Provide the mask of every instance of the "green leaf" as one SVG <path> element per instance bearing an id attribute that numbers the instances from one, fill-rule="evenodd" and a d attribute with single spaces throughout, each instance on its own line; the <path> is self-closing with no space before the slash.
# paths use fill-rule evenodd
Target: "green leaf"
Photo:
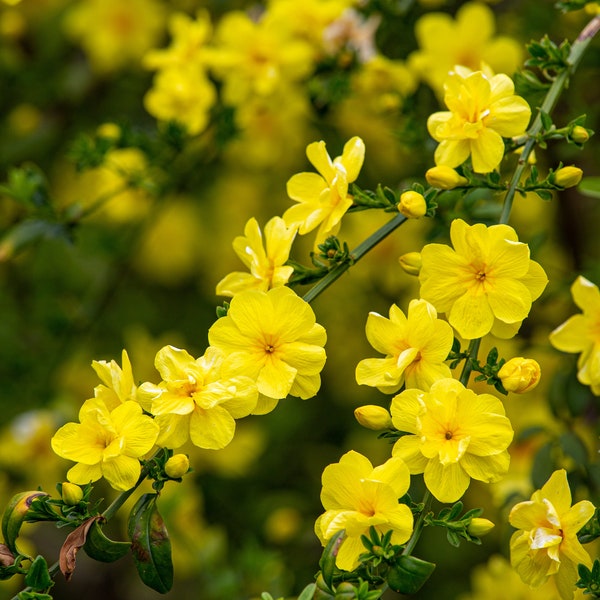
<path id="1" fill-rule="evenodd" d="M 333 577 L 335 569 L 336 558 L 340 547 L 345 537 L 345 530 L 337 531 L 328 542 L 319 561 L 319 565 L 325 584 L 331 589 L 333 589 Z"/>
<path id="2" fill-rule="evenodd" d="M 600 198 L 600 176 L 594 177 L 584 177 L 578 185 L 577 190 L 583 195 L 594 198 Z"/>
<path id="3" fill-rule="evenodd" d="M 434 571 L 436 565 L 413 556 L 400 555 L 397 560 L 388 573 L 387 578 L 388 585 L 392 590 L 400 593 L 409 595 L 414 594 L 421 588 Z"/>
<path id="4" fill-rule="evenodd" d="M 316 584 L 315 583 L 311 583 L 304 588 L 298 597 L 297 600 L 311 600 L 313 597 L 316 588 Z"/>
<path id="5" fill-rule="evenodd" d="M 25 577 L 25 584 L 33 590 L 38 590 L 45 591 L 53 585 L 53 581 L 49 573 L 48 566 L 46 561 L 43 556 L 38 555 L 32 563 Z"/>
<path id="6" fill-rule="evenodd" d="M 173 582 L 173 567 L 171 553 L 171 545 L 165 525 L 156 505 L 158 494 L 148 493 L 142 495 L 133 508 L 129 517 L 128 526 L 128 531 L 131 541 L 131 549 L 138 573 L 144 584 L 160 593 L 166 593 L 171 589 Z"/>
<path id="7" fill-rule="evenodd" d="M 104 533 L 97 520 L 91 527 L 89 531 L 83 548 L 89 557 L 100 562 L 104 562 L 108 563 L 113 562 L 123 557 L 129 552 L 131 545 L 129 542 L 119 542 L 109 539 Z"/>

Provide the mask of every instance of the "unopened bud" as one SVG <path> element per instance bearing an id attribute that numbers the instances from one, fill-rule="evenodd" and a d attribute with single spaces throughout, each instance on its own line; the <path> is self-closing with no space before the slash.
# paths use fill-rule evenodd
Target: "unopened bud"
<path id="1" fill-rule="evenodd" d="M 558 169 L 554 174 L 554 184 L 563 188 L 569 188 L 578 185 L 582 178 L 583 172 L 580 168 L 573 166 L 569 166 Z"/>
<path id="2" fill-rule="evenodd" d="M 189 458 L 185 454 L 176 454 L 167 460 L 164 468 L 165 472 L 170 478 L 175 479 L 179 479 L 187 473 L 189 469 Z"/>
<path id="3" fill-rule="evenodd" d="M 525 393 L 535 388 L 540 380 L 541 374 L 540 365 L 534 360 L 521 357 L 515 357 L 506 362 L 498 372 L 498 376 L 501 380 L 504 387 L 507 391 L 517 393 Z"/>
<path id="4" fill-rule="evenodd" d="M 489 520 L 484 518 L 476 518 L 471 519 L 471 521 L 467 527 L 467 531 L 470 535 L 480 537 L 490 532 L 492 528 L 494 528 L 495 524 Z"/>
<path id="5" fill-rule="evenodd" d="M 398 211 L 408 218 L 419 218 L 425 215 L 427 211 L 427 204 L 423 195 L 415 191 L 410 190 L 403 193 L 400 197 L 400 201 L 398 204 Z"/>
<path id="6" fill-rule="evenodd" d="M 385 408 L 375 405 L 365 405 L 355 409 L 354 413 L 355 417 L 361 426 L 377 431 L 384 430 L 393 427 L 390 413 Z"/>
<path id="7" fill-rule="evenodd" d="M 409 252 L 399 257 L 399 263 L 403 270 L 409 275 L 418 276 L 420 272 L 422 264 L 421 254 L 418 252 Z"/>
<path id="8" fill-rule="evenodd" d="M 81 501 L 83 497 L 83 491 L 81 487 L 73 483 L 67 482 L 63 482 L 61 488 L 61 496 L 64 503 L 71 506 L 77 505 Z"/>
<path id="9" fill-rule="evenodd" d="M 437 166 L 429 169 L 425 175 L 427 181 L 431 186 L 445 190 L 450 190 L 456 187 L 466 185 L 469 181 L 460 175 L 452 168 L 445 166 Z"/>
<path id="10" fill-rule="evenodd" d="M 590 136 L 586 128 L 578 125 L 573 128 L 571 134 L 571 138 L 574 142 L 579 143 L 584 143 L 589 140 Z"/>
<path id="11" fill-rule="evenodd" d="M 96 136 L 104 138 L 111 140 L 118 140 L 121 136 L 121 130 L 120 126 L 111 122 L 107 122 L 100 125 L 96 130 Z"/>

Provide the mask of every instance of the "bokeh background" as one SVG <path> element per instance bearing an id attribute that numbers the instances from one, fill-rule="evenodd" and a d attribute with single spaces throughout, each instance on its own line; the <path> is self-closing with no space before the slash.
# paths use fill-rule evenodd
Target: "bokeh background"
<path id="1" fill-rule="evenodd" d="M 285 183 L 295 173 L 312 169 L 304 155 L 307 143 L 324 139 L 331 156 L 340 155 L 344 141 L 357 134 L 366 142 L 366 160 L 357 183 L 365 190 L 382 184 L 398 190 L 420 181 L 433 162 L 434 143 L 425 130 L 428 115 L 441 109 L 443 76 L 456 62 L 477 69 L 482 59 L 496 71 L 514 74 L 528 57 L 524 45 L 547 34 L 556 42 L 576 37 L 597 6 L 562 15 L 549 0 L 478 2 L 387 0 L 273 0 L 269 2 L 171 0 L 0 0 L 0 504 L 4 505 L 16 491 L 41 487 L 52 494 L 71 464 L 53 455 L 48 441 L 59 426 L 72 419 L 99 382 L 91 360 L 118 360 L 127 348 L 137 381 L 159 381 L 153 363 L 155 352 L 167 343 L 201 356 L 218 304 L 214 286 L 229 272 L 243 268 L 230 243 L 253 215 L 261 225 L 290 206 Z M 387 405 L 389 398 L 354 382 L 357 361 L 375 355 L 363 333 L 369 310 L 386 314 L 392 302 L 404 309 L 418 293 L 418 281 L 401 270 L 397 257 L 432 240 L 444 240 L 453 217 L 494 223 L 502 198 L 478 191 L 465 198 L 445 193 L 435 218 L 407 222 L 312 304 L 318 319 L 328 330 L 327 360 L 320 394 L 311 400 L 286 399 L 269 415 L 243 419 L 229 448 L 216 452 L 188 448 L 194 473 L 165 489 L 159 505 L 173 539 L 176 583 L 167 599 L 241 600 L 259 597 L 262 591 L 292 598 L 315 576 L 321 549 L 311 527 L 322 510 L 319 500 L 321 471 L 351 448 L 380 463 L 390 455 L 390 444 L 356 424 L 352 410 L 363 404 Z M 530 355 L 543 365 L 543 382 L 530 395 L 506 397 L 505 404 L 517 433 L 508 479 L 491 487 L 473 483 L 464 501 L 467 507 L 483 506 L 497 526 L 481 546 L 450 547 L 441 531 L 427 531 L 416 552 L 439 566 L 417 598 L 552 598 L 553 590 L 527 591 L 502 563 L 511 531 L 505 520 L 510 507 L 544 482 L 555 467 L 566 467 L 577 495 L 598 503 L 598 398 L 575 380 L 575 357 L 560 354 L 548 344 L 547 334 L 575 311 L 568 288 L 579 273 L 600 285 L 599 200 L 572 188 L 545 201 L 534 195 L 517 198 L 511 222 L 551 279 L 517 339 L 485 341 L 482 355 L 495 344 L 503 357 Z M 81 552 L 72 582 L 56 581 L 55 598 L 152 599 L 160 596 L 141 585 L 129 557 L 111 565 L 94 563 Z M 559 127 L 586 113 L 586 128 L 599 130 L 600 42 L 594 40 L 554 115 Z M 562 163 L 579 165 L 587 176 L 600 176 L 598 143 L 593 136 L 583 149 L 561 142 L 536 152 L 541 173 Z M 390 218 L 389 214 L 361 212 L 346 216 L 339 237 L 352 248 Z M 65 533 L 46 525 L 24 527 L 29 550 L 55 558 Z M 310 265 L 311 235 L 294 243 L 293 259 Z M 517 77 L 517 91 L 537 108 L 544 94 Z M 9 598 L 20 589 L 19 581 L 0 582 L 0 596 Z M 424 17 L 433 13 L 446 24 L 440 31 L 426 27 Z M 99 483 L 97 493 L 110 501 L 115 492 Z M 110 532 L 117 539 L 124 524 L 116 520 Z M 515 159 L 509 158 L 501 168 L 508 178 Z"/>

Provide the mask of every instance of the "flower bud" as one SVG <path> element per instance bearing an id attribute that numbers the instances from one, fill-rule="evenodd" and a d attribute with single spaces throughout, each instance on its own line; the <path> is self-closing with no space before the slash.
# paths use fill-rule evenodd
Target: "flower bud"
<path id="1" fill-rule="evenodd" d="M 540 365 L 534 360 L 521 357 L 515 357 L 506 362 L 499 371 L 498 375 L 505 389 L 510 392 L 519 393 L 524 393 L 529 391 L 536 387 L 540 379 L 541 373 Z"/>
<path id="2" fill-rule="evenodd" d="M 188 472 L 189 468 L 189 458 L 184 454 L 179 453 L 174 455 L 170 458 L 167 461 L 164 469 L 167 476 L 173 479 L 179 479 Z"/>
<path id="3" fill-rule="evenodd" d="M 83 491 L 80 486 L 73 483 L 67 482 L 63 482 L 61 488 L 61 496 L 64 503 L 70 506 L 76 505 L 82 500 L 83 496 Z"/>
<path id="4" fill-rule="evenodd" d="M 118 140 L 121 136 L 121 130 L 120 126 L 114 123 L 110 122 L 106 122 L 98 126 L 96 132 L 97 136 L 111 140 Z"/>
<path id="5" fill-rule="evenodd" d="M 359 424 L 366 428 L 378 431 L 391 428 L 393 426 L 390 413 L 385 408 L 375 405 L 365 405 L 355 409 L 354 414 Z"/>
<path id="6" fill-rule="evenodd" d="M 573 128 L 571 134 L 571 138 L 574 142 L 579 143 L 584 143 L 588 141 L 590 136 L 586 128 L 578 125 Z"/>
<path id="7" fill-rule="evenodd" d="M 450 190 L 468 183 L 468 180 L 460 175 L 452 168 L 445 166 L 437 166 L 429 169 L 425 174 L 426 179 L 429 185 L 445 190 Z"/>
<path id="8" fill-rule="evenodd" d="M 558 169 L 554 174 L 554 183 L 558 186 L 565 188 L 573 187 L 579 184 L 582 178 L 583 172 L 580 168 L 573 166 L 568 166 Z"/>
<path id="9" fill-rule="evenodd" d="M 415 276 L 419 275 L 422 263 L 421 254 L 418 252 L 409 252 L 399 257 L 399 263 L 402 268 L 407 274 Z"/>
<path id="10" fill-rule="evenodd" d="M 414 191 L 405 191 L 400 197 L 400 201 L 398 204 L 398 211 L 408 218 L 419 218 L 425 215 L 427 211 L 427 204 L 423 195 Z"/>
<path id="11" fill-rule="evenodd" d="M 489 520 L 484 518 L 476 518 L 478 517 L 472 519 L 467 527 L 467 531 L 470 535 L 480 537 L 489 533 L 495 524 Z"/>

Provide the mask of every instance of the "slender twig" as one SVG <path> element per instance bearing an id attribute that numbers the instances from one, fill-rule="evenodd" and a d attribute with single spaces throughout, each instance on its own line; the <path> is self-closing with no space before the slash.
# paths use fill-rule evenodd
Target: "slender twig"
<path id="1" fill-rule="evenodd" d="M 324 291 L 347 270 L 364 256 L 390 234 L 408 219 L 402 214 L 397 214 L 396 216 L 381 227 L 365 240 L 356 247 L 350 254 L 350 260 L 337 266 L 311 288 L 302 298 L 309 303 Z"/>

